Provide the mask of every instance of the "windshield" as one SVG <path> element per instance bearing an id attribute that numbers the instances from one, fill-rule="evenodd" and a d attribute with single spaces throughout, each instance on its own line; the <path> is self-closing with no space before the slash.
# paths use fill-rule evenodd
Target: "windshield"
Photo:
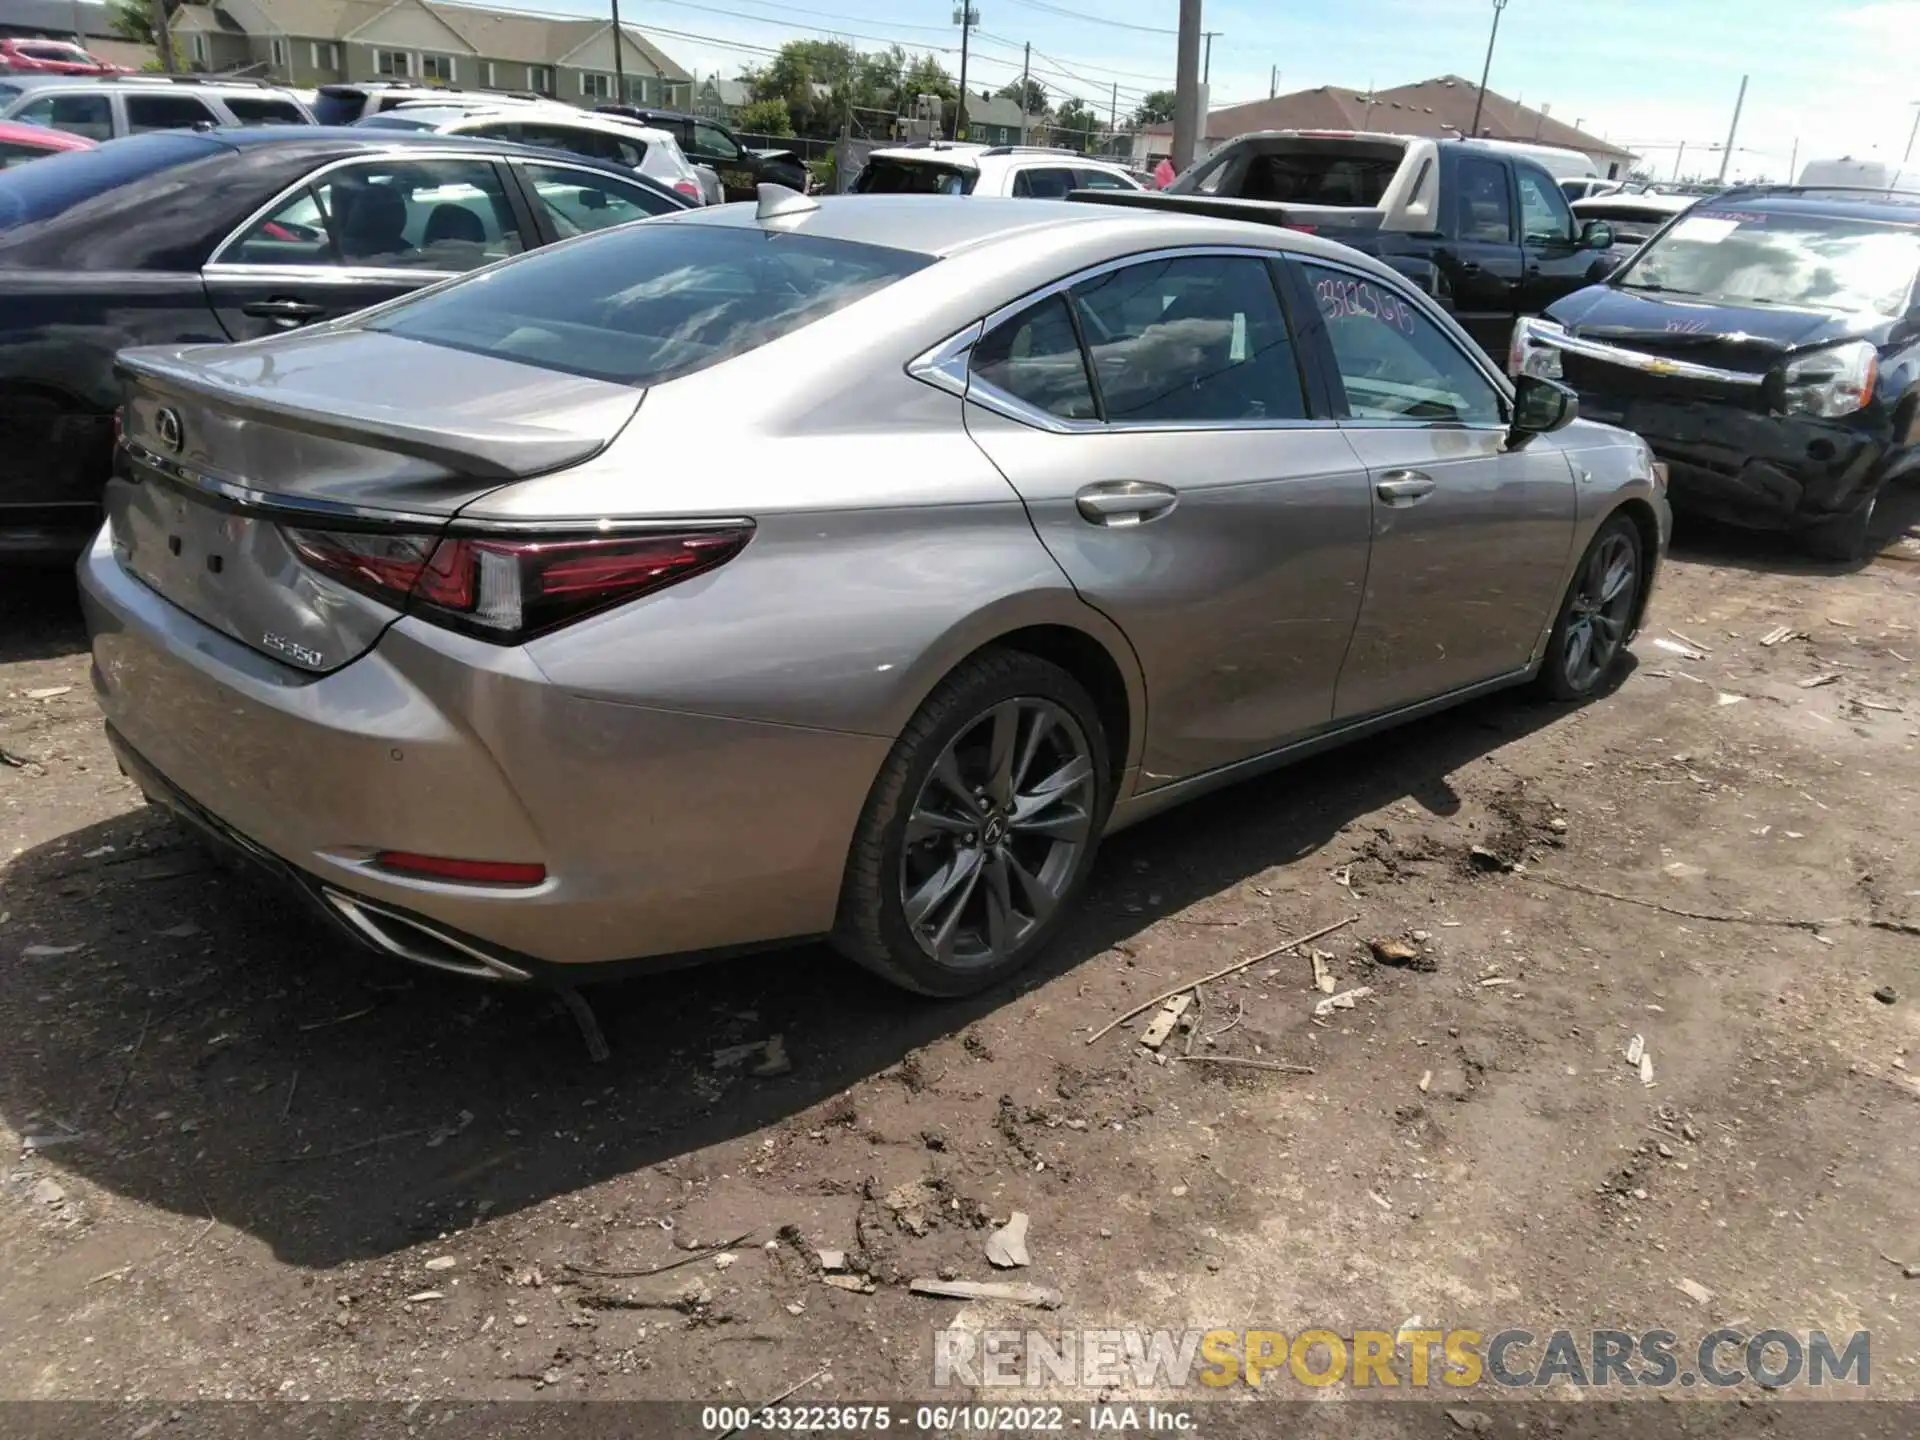
<path id="1" fill-rule="evenodd" d="M 17 98 L 22 94 L 22 87 L 5 83 L 0 83 L 0 107 L 4 107 Z"/>
<path id="2" fill-rule="evenodd" d="M 1614 283 L 1625 289 L 1675 294 L 1736 303 L 1750 303 L 1893 316 L 1906 312 L 1920 268 L 1920 231 L 1902 226 L 1852 218 L 1774 211 L 1738 211 L 1716 207 L 1694 210 L 1639 255 Z"/>
<path id="3" fill-rule="evenodd" d="M 871 158 L 855 179 L 852 189 L 854 193 L 873 194 L 927 194 L 960 195 L 970 194 L 978 180 L 977 171 L 936 163 L 885 157 Z"/>
<path id="4" fill-rule="evenodd" d="M 693 224 L 641 224 L 614 229 L 513 262 L 381 312 L 367 327 L 422 342 L 623 384 L 646 386 L 708 368 L 812 323 L 932 263 L 924 254 L 798 235 Z"/>
<path id="5" fill-rule="evenodd" d="M 424 119 L 395 112 L 389 112 L 367 117 L 353 122 L 354 128 L 387 129 L 414 131 L 433 129 L 433 123 Z"/>
<path id="6" fill-rule="evenodd" d="M 365 102 L 364 97 L 358 93 L 336 94 L 322 90 L 310 106 L 317 124 L 325 126 L 345 126 L 353 123 L 361 116 Z"/>
<path id="7" fill-rule="evenodd" d="M 1229 146 L 1167 187 L 1169 193 L 1204 194 L 1258 201 L 1341 207 L 1377 207 L 1401 166 L 1405 153 L 1405 143 L 1371 141 L 1337 142 L 1310 140 L 1255 142 Z"/>

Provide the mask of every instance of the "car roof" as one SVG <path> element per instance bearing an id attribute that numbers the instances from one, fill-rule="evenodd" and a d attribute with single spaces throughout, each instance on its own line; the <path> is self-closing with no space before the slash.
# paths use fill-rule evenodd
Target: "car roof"
<path id="1" fill-rule="evenodd" d="M 919 161 L 963 168 L 970 166 L 976 169 L 981 159 L 1029 159 L 1096 166 L 1111 170 L 1127 170 L 1122 162 L 1102 157 L 1082 155 L 1068 150 L 1037 146 L 1007 145 L 989 145 L 978 142 L 939 142 L 928 144 L 875 148 L 868 157 L 902 161 Z"/>
<path id="2" fill-rule="evenodd" d="M 1296 252 L 1308 258 L 1339 258 L 1345 263 L 1386 273 L 1383 266 L 1344 247 L 1301 232 L 1247 222 L 1137 207 L 1066 202 L 1055 199 L 972 198 L 962 203 L 944 196 L 861 194 L 821 197 L 811 208 L 761 221 L 754 204 L 738 204 L 690 210 L 649 223 L 700 223 L 747 229 L 759 225 L 775 231 L 907 251 L 940 258 L 1009 240 L 1033 231 L 1075 232 L 1092 241 L 1104 230 L 1116 239 L 1147 237 L 1139 248 L 1150 249 L 1156 232 L 1167 232 L 1169 245 L 1209 243 Z"/>
<path id="3" fill-rule="evenodd" d="M 392 107 L 369 119 L 385 120 L 391 117 L 417 120 L 433 125 L 496 119 L 562 124 L 613 135 L 649 139 L 656 143 L 675 143 L 670 133 L 632 119 L 617 119 L 579 110 L 560 102 L 511 102 L 505 103 L 444 101 L 436 103 L 408 103 Z M 352 128 L 377 129 L 382 127 L 363 123 Z"/>
<path id="4" fill-rule="evenodd" d="M 1701 199 L 1702 211 L 1725 206 L 1775 213 L 1856 219 L 1920 227 L 1920 194 L 1869 187 L 1817 186 L 1789 186 L 1749 189 L 1732 189 Z"/>
<path id="5" fill-rule="evenodd" d="M 273 146 L 304 147 L 319 155 L 345 156 L 404 148 L 426 148 L 455 153 L 463 151 L 514 156 L 593 169 L 670 194 L 670 189 L 622 164 L 593 157 L 494 138 L 449 135 L 430 130 L 406 130 L 381 127 L 276 125 L 202 130 L 194 132 L 234 150 L 249 150 Z"/>
<path id="6" fill-rule="evenodd" d="M 287 93 L 284 87 L 245 80 L 224 79 L 214 76 L 179 76 L 167 77 L 120 74 L 85 74 L 63 75 L 40 73 L 22 73 L 0 76 L 0 82 L 23 89 L 98 87 L 130 93 L 165 93 L 175 87 L 190 90 L 213 90 L 237 94 L 280 95 Z"/>

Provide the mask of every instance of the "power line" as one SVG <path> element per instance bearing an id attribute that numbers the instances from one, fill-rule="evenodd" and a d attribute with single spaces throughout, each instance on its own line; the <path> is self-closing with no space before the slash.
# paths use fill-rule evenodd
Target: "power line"
<path id="1" fill-rule="evenodd" d="M 1099 16 L 1049 3 L 1045 0 L 1011 0 L 1015 5 L 1078 20 L 1111 29 L 1120 29 L 1156 35 L 1176 35 L 1178 30 L 1162 27 L 1152 27 L 1114 20 L 1106 16 Z"/>

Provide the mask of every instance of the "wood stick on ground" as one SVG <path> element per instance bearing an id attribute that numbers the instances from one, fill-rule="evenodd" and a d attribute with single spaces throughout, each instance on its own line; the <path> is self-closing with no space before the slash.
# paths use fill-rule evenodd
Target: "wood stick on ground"
<path id="1" fill-rule="evenodd" d="M 1856 923 L 1843 918 L 1810 919 L 1699 911 L 1668 905 L 1662 902 L 1609 890 L 1530 870 L 1525 877 L 1562 889 L 1648 908 L 1679 917 L 1719 923 L 1730 923 L 1814 931 Z"/>
<path id="2" fill-rule="evenodd" d="M 288 1164 L 336 1158 L 396 1141 L 428 1133 L 426 1127 L 416 1127 L 409 1129 L 387 1133 L 322 1152 L 303 1152 L 277 1157 L 272 1163 Z"/>
<path id="3" fill-rule="evenodd" d="M 727 1241 L 704 1247 L 668 1262 L 644 1269 L 608 1269 L 583 1265 L 569 1261 L 562 1261 L 563 1268 L 570 1272 L 596 1278 L 623 1279 L 645 1278 L 667 1272 L 726 1251 L 751 1239 L 753 1232 L 746 1232 Z"/>
<path id="4" fill-rule="evenodd" d="M 293 1074 L 283 1107 L 281 1119 L 285 1121 L 289 1118 L 300 1078 L 301 1072 L 297 1067 Z"/>
<path id="5" fill-rule="evenodd" d="M 153 1016 L 152 1006 L 148 1006 L 127 1065 L 121 1076 L 113 1094 L 109 1108 L 109 1115 L 116 1113 L 124 1094 L 125 1089 L 138 1062 Z"/>
<path id="6" fill-rule="evenodd" d="M 1185 1062 L 1215 1064 L 1254 1069 L 1290 1074 L 1311 1075 L 1316 1073 L 1313 1067 L 1281 1062 L 1251 1058 L 1204 1055 L 1182 1055 L 1181 1060 Z"/>
<path id="7" fill-rule="evenodd" d="M 830 1367 L 824 1366 L 763 1403 L 753 1407 L 749 1412 L 749 1420 L 782 1403 L 807 1386 L 829 1373 Z M 747 1426 L 736 1425 L 722 1435 L 719 1440 L 730 1440 L 747 1433 Z"/>
<path id="8" fill-rule="evenodd" d="M 1224 967 L 1210 974 L 1180 983 L 1121 1014 L 1093 1034 L 1085 1043 L 1090 1046 L 1123 1023 L 1139 1014 L 1180 994 L 1217 980 L 1311 942 L 1357 921 L 1361 917 L 1356 913 L 1311 933 L 1288 941 L 1274 948 Z"/>

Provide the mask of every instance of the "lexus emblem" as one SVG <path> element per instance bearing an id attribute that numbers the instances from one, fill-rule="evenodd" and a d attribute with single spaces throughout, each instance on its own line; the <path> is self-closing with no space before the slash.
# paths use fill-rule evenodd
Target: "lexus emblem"
<path id="1" fill-rule="evenodd" d="M 169 407 L 162 407 L 155 414 L 155 426 L 158 439 L 167 450 L 177 454 L 182 450 L 184 442 L 183 426 L 179 412 Z"/>

